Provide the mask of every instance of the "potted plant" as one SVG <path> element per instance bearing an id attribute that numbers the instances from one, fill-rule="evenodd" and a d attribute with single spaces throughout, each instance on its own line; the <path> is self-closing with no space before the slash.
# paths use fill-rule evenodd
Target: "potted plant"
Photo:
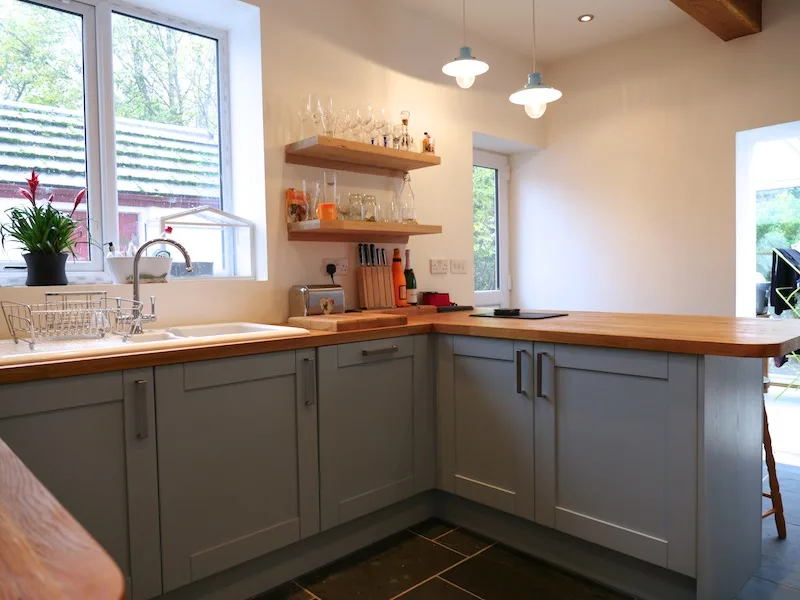
<path id="1" fill-rule="evenodd" d="M 30 204 L 11 208 L 6 211 L 9 221 L 0 226 L 0 238 L 4 248 L 7 238 L 16 241 L 26 253 L 22 254 L 27 266 L 27 286 L 67 285 L 66 264 L 68 256 L 75 256 L 74 249 L 80 238 L 79 229 L 81 223 L 73 218 L 75 212 L 84 199 L 87 190 L 83 189 L 77 194 L 70 213 L 63 212 L 51 206 L 55 195 L 50 195 L 46 202 L 37 203 L 37 193 L 39 186 L 39 178 L 34 168 L 31 173 L 31 178 L 26 180 L 29 188 L 20 188 L 19 192 Z"/>

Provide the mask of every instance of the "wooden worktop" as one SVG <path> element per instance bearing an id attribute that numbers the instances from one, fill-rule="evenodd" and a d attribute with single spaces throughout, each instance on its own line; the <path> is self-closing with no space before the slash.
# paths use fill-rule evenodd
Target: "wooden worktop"
<path id="1" fill-rule="evenodd" d="M 122 600 L 125 589 L 123 575 L 111 558 L 36 478 L 0 439 L 0 599 L 97 600 Z"/>
<path id="2" fill-rule="evenodd" d="M 128 369 L 308 348 L 418 334 L 435 333 L 680 353 L 687 354 L 766 358 L 787 354 L 800 348 L 800 320 L 768 319 L 741 319 L 721 317 L 574 312 L 565 317 L 542 320 L 516 320 L 472 317 L 466 312 L 458 313 L 410 316 L 407 325 L 347 332 L 314 332 L 302 337 L 256 341 L 194 343 L 188 347 L 137 348 L 135 344 L 113 349 L 103 355 L 85 356 L 77 353 L 43 360 L 32 354 L 22 362 L 11 364 L 0 357 L 0 384 L 29 381 Z"/>

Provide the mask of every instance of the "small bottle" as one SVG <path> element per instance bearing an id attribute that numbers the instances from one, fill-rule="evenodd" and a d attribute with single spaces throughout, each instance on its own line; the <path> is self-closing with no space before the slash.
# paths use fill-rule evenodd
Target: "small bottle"
<path id="1" fill-rule="evenodd" d="M 110 242 L 106 244 L 108 247 L 108 252 L 106 256 L 106 258 L 112 258 L 121 256 L 122 255 L 118 252 L 117 252 L 113 242 Z"/>
<path id="2" fill-rule="evenodd" d="M 392 275 L 393 279 L 394 299 L 396 307 L 403 307 L 408 306 L 406 278 L 404 273 L 401 256 L 399 248 L 395 248 L 393 256 Z"/>
<path id="3" fill-rule="evenodd" d="M 411 250 L 407 248 L 405 252 L 406 258 L 406 267 L 404 273 L 406 279 L 407 297 L 409 304 L 414 306 L 418 304 L 418 296 L 416 278 L 412 267 L 411 254 Z"/>

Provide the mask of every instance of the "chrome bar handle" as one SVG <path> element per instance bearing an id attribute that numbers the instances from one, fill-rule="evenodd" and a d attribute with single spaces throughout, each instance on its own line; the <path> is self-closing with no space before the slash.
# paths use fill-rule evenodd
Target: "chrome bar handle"
<path id="1" fill-rule="evenodd" d="M 306 388 L 307 398 L 304 404 L 308 407 L 312 406 L 316 404 L 316 378 L 315 357 L 309 357 L 303 359 L 305 367 L 306 381 Z"/>
<path id="2" fill-rule="evenodd" d="M 138 380 L 134 382 L 135 387 L 134 410 L 134 414 L 136 438 L 140 440 L 149 438 L 149 422 L 147 412 L 147 382 L 144 380 Z"/>
<path id="3" fill-rule="evenodd" d="M 543 392 L 543 359 L 546 353 L 541 352 L 537 353 L 536 368 L 537 372 L 536 385 L 536 398 L 547 399 L 547 396 Z"/>
<path id="4" fill-rule="evenodd" d="M 516 390 L 517 394 L 526 394 L 523 384 L 522 363 L 523 356 L 528 352 L 525 350 L 518 350 L 516 353 Z"/>
<path id="5" fill-rule="evenodd" d="M 365 357 L 377 356 L 393 354 L 399 352 L 399 347 L 395 345 L 394 346 L 383 348 L 371 350 L 362 350 L 362 356 Z"/>

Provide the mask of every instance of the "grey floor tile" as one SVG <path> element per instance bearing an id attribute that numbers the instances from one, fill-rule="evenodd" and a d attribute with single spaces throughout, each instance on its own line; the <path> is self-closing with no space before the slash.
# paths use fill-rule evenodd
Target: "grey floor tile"
<path id="1" fill-rule="evenodd" d="M 787 523 L 787 539 L 783 540 L 778 539 L 774 523 L 774 519 L 764 519 L 762 526 L 762 555 L 780 559 L 787 564 L 791 564 L 800 565 L 800 526 L 789 523 Z"/>
<path id="2" fill-rule="evenodd" d="M 464 591 L 439 578 L 435 578 L 401 596 L 402 600 L 476 600 L 475 596 Z"/>
<path id="3" fill-rule="evenodd" d="M 313 598 L 311 594 L 308 593 L 293 583 L 290 582 L 256 597 L 251 600 L 309 600 Z"/>
<path id="4" fill-rule="evenodd" d="M 309 574 L 297 579 L 298 583 L 323 600 L 387 600 L 429 578 L 463 559 L 461 555 L 411 532 L 405 531 Z"/>
<path id="5" fill-rule="evenodd" d="M 442 578 L 487 600 L 533 599 L 562 600 L 619 600 L 630 598 L 601 586 L 559 570 L 549 565 L 507 548 L 497 545 L 441 574 Z"/>
<path id="6" fill-rule="evenodd" d="M 800 591 L 785 587 L 770 581 L 765 580 L 754 576 L 750 580 L 739 593 L 738 600 L 800 600 Z"/>
<path id="7" fill-rule="evenodd" d="M 436 539 L 445 534 L 457 528 L 455 526 L 438 519 L 433 518 L 410 528 L 411 531 L 430 539 Z"/>
<path id="8" fill-rule="evenodd" d="M 762 556 L 761 566 L 757 572 L 756 577 L 782 585 L 782 586 L 800 590 L 800 564 L 793 562 L 787 563 L 778 558 L 766 556 Z"/>
<path id="9" fill-rule="evenodd" d="M 492 544 L 492 541 L 473 533 L 463 529 L 457 529 L 438 538 L 436 541 L 466 556 L 471 556 Z"/>

